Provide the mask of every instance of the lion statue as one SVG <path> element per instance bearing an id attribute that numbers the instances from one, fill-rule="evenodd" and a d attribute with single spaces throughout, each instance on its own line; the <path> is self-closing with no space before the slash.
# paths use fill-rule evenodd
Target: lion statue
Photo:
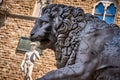
<path id="1" fill-rule="evenodd" d="M 117 25 L 113 24 L 107 24 L 106 22 L 99 19 L 97 17 L 90 14 L 84 12 L 81 8 L 77 7 L 68 6 L 61 4 L 50 4 L 42 9 L 42 12 L 40 17 L 36 20 L 35 25 L 32 30 L 31 33 L 30 39 L 33 41 L 39 41 L 41 44 L 40 49 L 44 49 L 49 48 L 55 51 L 56 62 L 57 70 L 54 70 L 49 72 L 42 77 L 37 79 L 40 80 L 120 80 L 120 29 Z"/>

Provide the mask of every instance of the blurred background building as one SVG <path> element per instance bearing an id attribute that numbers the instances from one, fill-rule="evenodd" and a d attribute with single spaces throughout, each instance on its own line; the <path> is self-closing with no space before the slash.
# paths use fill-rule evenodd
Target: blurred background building
<path id="1" fill-rule="evenodd" d="M 21 53 L 16 51 L 17 46 L 20 38 L 22 37 L 20 36 L 28 37 L 32 28 L 33 28 L 35 19 L 40 16 L 41 10 L 41 8 L 45 6 L 46 5 L 54 3 L 57 4 L 64 4 L 77 7 L 82 7 L 80 8 L 84 9 L 85 13 L 90 13 L 97 16 L 102 20 L 106 21 L 109 24 L 114 23 L 120 26 L 120 0 L 0 0 L 0 80 L 22 80 L 23 78 L 23 74 L 20 70 L 20 65 L 22 60 L 24 56 L 25 55 Z M 41 60 L 36 62 L 34 68 L 32 77 L 35 79 L 43 75 L 51 70 L 52 70 L 56 69 L 55 65 L 55 61 L 54 52 L 48 49 L 44 51 L 42 57 L 41 55 Z"/>

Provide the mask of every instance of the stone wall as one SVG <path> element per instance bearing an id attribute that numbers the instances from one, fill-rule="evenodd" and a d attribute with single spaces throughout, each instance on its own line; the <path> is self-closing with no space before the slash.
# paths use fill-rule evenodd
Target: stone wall
<path id="1" fill-rule="evenodd" d="M 34 7 L 35 3 L 37 0 L 6 0 L 5 5 L 7 6 L 10 13 L 12 13 L 16 14 L 14 13 L 18 14 L 27 15 L 31 15 L 33 12 Z"/>
<path id="2" fill-rule="evenodd" d="M 96 1 L 97 0 L 52 0 L 53 2 L 51 3 L 55 3 L 64 4 L 77 7 L 81 7 L 83 9 L 85 9 L 83 10 L 87 13 L 92 13 L 93 6 Z"/>
<path id="3" fill-rule="evenodd" d="M 24 54 L 16 52 L 17 45 L 20 37 L 23 36 L 29 37 L 29 34 L 32 28 L 34 22 L 29 20 L 20 19 L 14 18 L 7 18 L 7 20 L 5 22 L 5 26 L 1 27 L 0 30 L 0 80 L 22 80 L 23 76 L 23 75 L 19 68 L 20 68 L 20 65 L 24 56 Z M 41 57 L 40 62 L 38 59 L 36 64 L 35 62 L 35 66 L 33 72 L 33 77 L 34 79 L 39 77 L 40 76 L 44 75 L 45 73 L 51 70 L 55 69 L 55 65 L 53 64 L 55 64 L 54 53 L 52 51 L 46 50 Z"/>
<path id="4" fill-rule="evenodd" d="M 5 21 L 4 26 L 0 27 L 0 80 L 23 80 L 23 74 L 20 70 L 20 65 L 25 54 L 16 52 L 16 47 L 17 49 L 18 42 L 21 36 L 28 37 L 29 37 L 30 32 L 32 28 L 34 25 L 34 21 L 24 19 L 8 17 L 7 18 Z M 41 55 L 41 59 L 40 60 L 36 60 L 36 63 L 35 63 L 32 76 L 34 80 L 39 77 L 44 75 L 46 73 L 51 70 L 56 69 L 55 65 L 55 61 L 54 52 L 48 49 L 43 52 L 43 55 Z M 9 13 L 14 14 L 19 14 L 24 15 L 31 16 L 34 8 L 35 2 L 34 0 L 7 0 L 6 3 L 6 4 L 8 7 L 8 9 Z"/>
<path id="5" fill-rule="evenodd" d="M 120 26 L 120 0 L 119 3 L 117 10 L 116 20 L 116 24 Z"/>

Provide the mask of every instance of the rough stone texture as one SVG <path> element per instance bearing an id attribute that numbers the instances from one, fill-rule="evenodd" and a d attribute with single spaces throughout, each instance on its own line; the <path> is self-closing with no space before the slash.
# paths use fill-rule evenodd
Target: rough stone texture
<path id="1" fill-rule="evenodd" d="M 4 26 L 0 27 L 0 80 L 22 80 L 23 76 L 23 75 L 19 69 L 19 67 L 24 55 L 20 53 L 15 53 L 16 48 L 18 43 L 18 41 L 21 36 L 25 36 L 29 37 L 29 33 L 31 30 L 34 24 L 34 21 L 24 20 L 25 19 L 9 18 L 9 16 L 5 22 Z M 4 0 L 4 8 L 7 4 L 8 10 L 9 12 L 15 14 L 30 15 L 28 16 L 32 15 L 34 6 L 36 0 Z M 46 53 L 42 55 L 40 62 L 40 64 L 35 64 L 33 73 L 33 77 L 34 79 L 40 77 L 46 73 L 51 70 L 56 69 L 56 67 L 54 65 L 55 62 L 54 55 L 51 51 L 51 53 L 44 52 Z M 90 13 L 92 13 L 93 6 L 95 2 L 95 0 L 51 0 L 53 4 L 54 3 L 58 3 L 65 4 L 73 6 L 79 6 L 83 8 L 85 12 Z M 117 15 L 116 22 L 120 27 L 120 8 L 118 8 L 118 13 Z M 120 7 L 120 3 L 119 1 L 119 6 L 117 7 Z M 49 51 L 48 49 L 47 51 Z"/>
<path id="2" fill-rule="evenodd" d="M 24 56 L 24 54 L 16 52 L 17 45 L 20 37 L 23 36 L 29 37 L 29 34 L 34 24 L 34 21 L 27 20 L 23 19 L 13 18 L 7 17 L 7 18 L 3 26 L 1 27 L 0 28 L 0 80 L 22 80 L 23 78 L 23 74 L 20 70 L 20 65 Z M 48 50 L 45 51 L 41 57 L 40 61 L 37 60 L 37 62 L 35 64 L 32 77 L 35 79 L 43 75 L 49 71 L 55 69 L 56 69 L 55 65 L 54 53 L 48 49 Z M 29 15 L 29 16 L 32 15 L 34 6 L 35 0 L 7 0 L 7 2 L 6 3 L 9 9 L 9 12 L 14 14 Z"/>
<path id="3" fill-rule="evenodd" d="M 35 1 L 38 1 L 36 0 L 7 0 L 6 3 L 7 6 L 10 13 L 12 13 L 16 14 L 14 13 L 18 14 L 27 15 L 31 15 L 33 12 L 34 7 L 35 3 Z"/>
<path id="4" fill-rule="evenodd" d="M 41 43 L 40 48 L 43 49 L 49 48 L 54 50 L 57 63 L 56 64 L 58 69 L 56 70 L 51 71 L 40 78 L 37 80 L 102 80 L 120 80 L 120 31 L 120 27 L 114 24 L 108 24 L 104 21 L 93 15 L 84 13 L 83 9 L 76 7 L 68 6 L 61 4 L 52 4 L 43 8 L 41 16 L 37 19 L 35 25 L 32 30 L 30 39 L 33 41 L 38 41 Z"/>
<path id="5" fill-rule="evenodd" d="M 88 13 L 92 13 L 93 7 L 94 3 L 95 5 L 96 0 L 53 0 L 53 3 L 56 3 L 68 5 L 78 7 L 82 7 L 83 10 Z"/>
<path id="6" fill-rule="evenodd" d="M 24 54 L 18 53 L 16 51 L 17 45 L 20 37 L 23 36 L 29 37 L 29 32 L 30 32 L 33 25 L 33 21 L 19 19 L 13 18 L 15 19 L 11 18 L 7 18 L 7 20 L 5 22 L 5 26 L 1 27 L 0 30 L 0 80 L 22 80 L 23 76 L 23 74 L 20 70 L 20 65 L 22 61 Z M 33 74 L 33 79 L 34 79 L 45 74 L 47 72 L 51 70 L 55 69 L 55 67 L 54 62 L 55 64 L 54 54 L 53 52 L 49 53 L 50 51 L 51 50 L 46 50 L 41 57 L 40 61 L 37 61 L 37 64 L 36 62 L 34 67 Z"/>

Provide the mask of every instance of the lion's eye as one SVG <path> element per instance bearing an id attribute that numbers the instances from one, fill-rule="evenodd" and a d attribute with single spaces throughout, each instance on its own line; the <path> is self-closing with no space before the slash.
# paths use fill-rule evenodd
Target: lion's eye
<path id="1" fill-rule="evenodd" d="M 48 24 L 47 23 L 47 22 L 43 22 L 42 25 Z"/>
<path id="2" fill-rule="evenodd" d="M 40 20 L 39 23 L 40 25 L 44 22 Z"/>

